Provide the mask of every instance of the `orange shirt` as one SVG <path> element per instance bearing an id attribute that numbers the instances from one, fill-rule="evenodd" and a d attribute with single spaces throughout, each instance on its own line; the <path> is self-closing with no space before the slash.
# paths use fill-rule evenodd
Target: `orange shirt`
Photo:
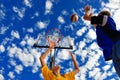
<path id="1" fill-rule="evenodd" d="M 60 75 L 57 75 L 57 76 L 53 74 L 53 72 L 46 65 L 42 67 L 41 71 L 42 71 L 43 77 L 44 77 L 44 80 L 75 80 L 75 76 L 73 72 L 69 72 L 69 73 L 63 75 L 63 76 Z M 63 77 L 64 76 L 64 77 Z"/>

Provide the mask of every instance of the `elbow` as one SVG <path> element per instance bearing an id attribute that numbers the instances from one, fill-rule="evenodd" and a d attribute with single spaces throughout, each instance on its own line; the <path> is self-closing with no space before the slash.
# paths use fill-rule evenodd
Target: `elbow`
<path id="1" fill-rule="evenodd" d="M 78 67 L 77 71 L 80 72 L 80 69 Z"/>
<path id="2" fill-rule="evenodd" d="M 78 68 L 76 68 L 77 73 L 80 72 L 80 69 Z"/>
<path id="3" fill-rule="evenodd" d="M 77 68 L 74 70 L 74 74 L 76 74 L 80 72 L 80 70 L 81 69 Z"/>
<path id="4" fill-rule="evenodd" d="M 42 56 L 39 57 L 40 62 L 44 61 L 43 60 Z"/>

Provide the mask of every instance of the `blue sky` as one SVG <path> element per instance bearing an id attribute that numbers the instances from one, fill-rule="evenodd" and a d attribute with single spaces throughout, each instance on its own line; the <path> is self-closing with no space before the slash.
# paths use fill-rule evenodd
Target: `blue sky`
<path id="1" fill-rule="evenodd" d="M 76 80 L 119 80 L 112 63 L 112 61 L 105 62 L 103 57 L 102 50 L 98 46 L 96 42 L 96 40 L 95 29 L 91 26 L 89 22 L 83 20 L 82 15 L 83 17 L 84 11 L 84 6 L 88 4 L 92 7 L 92 11 L 95 15 L 101 10 L 109 10 L 112 14 L 117 26 L 117 29 L 120 30 L 120 26 L 119 28 L 120 22 L 120 1 L 118 0 L 84 0 L 86 1 L 80 0 L 0 0 L 0 38 L 1 36 L 0 43 L 0 80 L 43 80 L 43 78 L 40 70 L 41 66 L 39 59 L 40 55 L 47 49 L 42 49 L 34 48 L 33 45 L 36 40 L 36 39 L 39 34 L 42 35 L 48 30 L 52 28 L 59 28 L 62 33 L 63 36 L 69 36 L 74 49 L 72 50 L 76 57 L 80 70 L 80 72 L 75 76 Z M 63 74 L 67 72 L 72 71 L 74 66 L 72 64 L 71 59 L 67 52 L 69 50 L 58 50 L 57 53 L 56 63 L 60 65 L 61 65 L 61 73 Z M 79 20 L 75 23 L 71 23 L 70 19 L 70 15 L 72 14 L 75 13 L 79 16 Z M 49 56 L 48 56 L 45 61 L 48 62 Z"/>

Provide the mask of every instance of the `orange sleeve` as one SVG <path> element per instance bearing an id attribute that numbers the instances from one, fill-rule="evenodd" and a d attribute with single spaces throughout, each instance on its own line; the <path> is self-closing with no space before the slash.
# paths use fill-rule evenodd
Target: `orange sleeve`
<path id="1" fill-rule="evenodd" d="M 70 72 L 66 74 L 64 74 L 64 77 L 68 80 L 75 80 L 75 76 L 74 72 Z"/>
<path id="2" fill-rule="evenodd" d="M 41 69 L 43 77 L 44 77 L 44 80 L 46 80 L 50 77 L 48 76 L 51 71 L 47 66 L 48 65 L 44 65 Z"/>

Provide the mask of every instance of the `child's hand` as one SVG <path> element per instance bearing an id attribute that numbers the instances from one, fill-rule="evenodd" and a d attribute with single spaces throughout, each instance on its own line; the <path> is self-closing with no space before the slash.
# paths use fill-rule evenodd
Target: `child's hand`
<path id="1" fill-rule="evenodd" d="M 51 49 L 55 48 L 56 44 L 55 42 L 51 41 L 49 43 L 50 48 L 53 48 Z"/>
<path id="2" fill-rule="evenodd" d="M 46 38 L 47 38 L 49 45 L 49 47 L 53 49 L 56 45 L 56 43 L 49 39 L 48 35 Z"/>

